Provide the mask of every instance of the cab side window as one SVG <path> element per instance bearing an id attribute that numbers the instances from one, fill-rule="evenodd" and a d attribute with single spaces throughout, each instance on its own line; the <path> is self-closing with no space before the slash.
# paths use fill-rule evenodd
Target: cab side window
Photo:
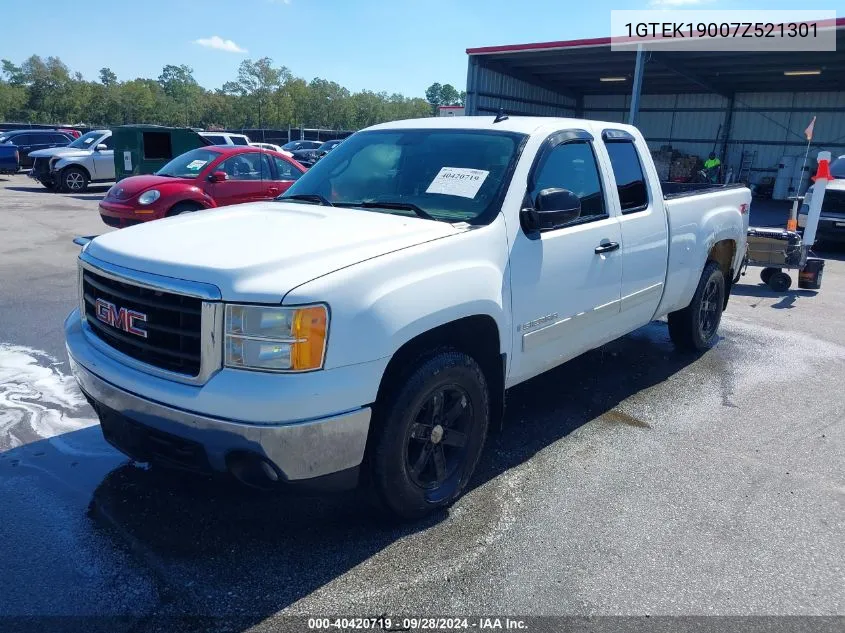
<path id="1" fill-rule="evenodd" d="M 535 200 L 541 190 L 551 188 L 568 189 L 577 195 L 581 202 L 581 217 L 574 222 L 580 222 L 599 219 L 607 216 L 601 182 L 596 159 L 590 142 L 580 140 L 565 142 L 545 151 L 535 172 L 530 192 L 531 200 Z"/>
<path id="2" fill-rule="evenodd" d="M 290 162 L 276 156 L 272 156 L 275 162 L 278 175 L 277 180 L 297 180 L 303 173 L 294 165 Z"/>
<path id="3" fill-rule="evenodd" d="M 98 145 L 102 144 L 105 145 L 107 150 L 112 150 L 114 146 L 113 143 L 113 138 L 112 136 L 108 136 L 108 137 L 99 141 L 98 140 Z"/>
<path id="4" fill-rule="evenodd" d="M 641 163 L 636 149 L 633 143 L 629 141 L 611 141 L 605 143 L 611 162 L 612 168 L 616 182 L 621 208 L 623 214 L 632 213 L 645 210 L 649 204 L 647 187 Z"/>

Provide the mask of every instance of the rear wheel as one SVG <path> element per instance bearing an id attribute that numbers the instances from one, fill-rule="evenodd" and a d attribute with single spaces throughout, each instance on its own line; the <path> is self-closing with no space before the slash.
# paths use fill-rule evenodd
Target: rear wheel
<path id="1" fill-rule="evenodd" d="M 418 518 L 454 502 L 464 490 L 476 466 L 483 447 L 489 422 L 489 394 L 486 380 L 481 369 L 474 359 L 456 350 L 444 350 L 420 362 L 407 378 L 396 384 L 379 405 L 380 418 L 375 421 L 371 467 L 374 487 L 382 505 L 391 513 L 403 519 Z"/>
<path id="2" fill-rule="evenodd" d="M 205 208 L 197 203 L 189 202 L 180 202 L 175 205 L 168 211 L 167 215 L 168 217 L 182 214 L 187 213 L 191 213 Z"/>
<path id="3" fill-rule="evenodd" d="M 87 189 L 89 181 L 88 175 L 85 170 L 79 167 L 68 167 L 61 172 L 60 181 L 62 191 L 73 193 L 82 193 Z"/>
<path id="4" fill-rule="evenodd" d="M 726 288 L 725 277 L 717 262 L 709 261 L 706 265 L 691 303 L 686 308 L 668 314 L 669 333 L 672 340 L 679 349 L 693 351 L 703 351 L 714 345 L 724 305 Z"/>

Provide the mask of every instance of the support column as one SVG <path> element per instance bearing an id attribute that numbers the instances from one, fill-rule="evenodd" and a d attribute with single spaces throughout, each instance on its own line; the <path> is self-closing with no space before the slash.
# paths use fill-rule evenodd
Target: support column
<path id="1" fill-rule="evenodd" d="M 734 116 L 735 97 L 735 93 L 732 92 L 729 97 L 728 104 L 728 108 L 724 123 L 725 129 L 725 135 L 722 143 L 721 152 L 719 157 L 723 165 L 723 174 L 726 168 L 725 165 L 727 158 L 727 152 L 728 146 L 731 136 L 733 116 Z"/>
<path id="2" fill-rule="evenodd" d="M 635 70 L 632 90 L 630 107 L 628 120 L 628 124 L 632 125 L 636 125 L 636 121 L 638 116 L 644 66 L 644 58 L 642 44 L 638 44 L 637 48 Z"/>

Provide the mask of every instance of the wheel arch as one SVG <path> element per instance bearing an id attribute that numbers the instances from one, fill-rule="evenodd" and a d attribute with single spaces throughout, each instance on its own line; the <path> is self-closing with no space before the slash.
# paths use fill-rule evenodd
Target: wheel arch
<path id="1" fill-rule="evenodd" d="M 376 407 L 385 400 L 388 393 L 399 383 L 424 359 L 442 349 L 449 348 L 456 349 L 470 356 L 479 364 L 486 378 L 491 399 L 491 425 L 500 424 L 504 401 L 504 384 L 506 369 L 506 354 L 501 352 L 501 334 L 496 320 L 488 314 L 477 314 L 469 316 L 465 316 L 432 328 L 413 337 L 400 346 L 392 356 L 382 376 L 377 393 Z"/>
<path id="2" fill-rule="evenodd" d="M 733 281 L 735 277 L 734 271 L 732 267 L 736 254 L 737 245 L 735 240 L 731 239 L 723 239 L 716 242 L 710 247 L 705 264 L 711 261 L 716 262 L 719 266 L 725 278 L 725 292 L 723 305 L 723 309 L 727 307 Z"/>
<path id="3" fill-rule="evenodd" d="M 59 172 L 62 173 L 71 168 L 77 168 L 84 172 L 89 182 L 92 180 L 91 172 L 84 164 L 75 162 L 70 162 L 63 165 L 57 164 L 56 166 Z"/>

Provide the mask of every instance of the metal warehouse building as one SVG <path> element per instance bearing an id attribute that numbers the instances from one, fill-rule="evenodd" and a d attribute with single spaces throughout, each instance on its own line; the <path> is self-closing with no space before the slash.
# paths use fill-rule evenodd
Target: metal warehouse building
<path id="1" fill-rule="evenodd" d="M 804 132 L 813 117 L 817 117 L 810 156 L 825 148 L 837 156 L 845 153 L 845 19 L 836 19 L 837 52 L 786 52 L 642 51 L 638 57 L 637 51 L 611 51 L 611 38 L 588 39 L 468 49 L 466 114 L 495 114 L 501 109 L 515 115 L 564 116 L 633 123 L 641 129 L 653 151 L 665 146 L 702 158 L 715 149 L 727 169 L 732 169 L 735 179 L 757 184 L 789 172 L 788 191 L 782 186 L 775 198 L 797 193 L 807 141 Z"/>

